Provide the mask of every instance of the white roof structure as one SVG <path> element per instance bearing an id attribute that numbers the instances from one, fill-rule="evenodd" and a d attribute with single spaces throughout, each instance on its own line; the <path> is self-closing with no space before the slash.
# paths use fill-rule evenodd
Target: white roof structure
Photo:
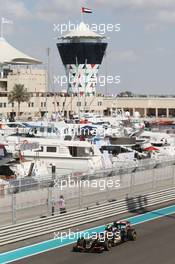
<path id="1" fill-rule="evenodd" d="M 86 38 L 97 39 L 101 39 L 105 38 L 104 36 L 100 35 L 89 29 L 89 27 L 83 22 L 81 22 L 76 28 L 75 30 L 71 31 L 67 34 L 62 37 L 61 37 L 64 41 L 64 39 L 81 38 Z"/>
<path id="2" fill-rule="evenodd" d="M 9 64 L 16 64 L 14 65 L 21 64 L 29 65 L 32 64 L 41 64 L 42 62 L 29 56 L 18 50 L 10 44 L 3 38 L 0 38 L 0 65 Z"/>

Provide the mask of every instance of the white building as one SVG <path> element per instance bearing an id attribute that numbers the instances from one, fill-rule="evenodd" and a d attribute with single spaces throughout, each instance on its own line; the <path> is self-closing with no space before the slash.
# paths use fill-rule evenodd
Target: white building
<path id="1" fill-rule="evenodd" d="M 15 84 L 23 84 L 32 97 L 29 102 L 21 103 L 21 116 L 26 118 L 29 117 L 36 118 L 41 117 L 44 113 L 48 112 L 49 116 L 54 112 L 59 112 L 67 116 L 71 115 L 72 113 L 85 112 L 92 112 L 100 114 L 110 115 L 118 109 L 125 111 L 129 111 L 131 115 L 135 112 L 139 112 L 142 117 L 150 116 L 159 117 L 175 117 L 175 97 L 166 97 L 162 98 L 158 97 L 131 97 L 126 98 L 118 97 L 108 97 L 100 96 L 97 94 L 93 96 L 88 96 L 91 94 L 83 93 L 78 96 L 73 95 L 71 96 L 64 96 L 64 94 L 47 92 L 47 74 L 45 70 L 36 68 L 36 66 L 31 67 L 32 64 L 36 65 L 41 63 L 40 61 L 31 57 L 16 49 L 4 39 L 0 38 L 0 116 L 9 116 L 10 113 L 17 112 L 17 103 L 10 104 L 8 101 L 8 94 L 13 88 Z M 70 37 L 75 35 L 68 35 L 65 37 Z M 84 91 L 79 88 L 79 92 Z"/>

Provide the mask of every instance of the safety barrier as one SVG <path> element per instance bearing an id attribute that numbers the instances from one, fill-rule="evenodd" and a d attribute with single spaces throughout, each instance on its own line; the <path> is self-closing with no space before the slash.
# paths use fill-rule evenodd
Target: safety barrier
<path id="1" fill-rule="evenodd" d="M 147 195 L 137 197 L 126 197 L 126 199 L 117 201 L 113 201 L 88 208 L 83 209 L 74 211 L 60 215 L 50 216 L 46 218 L 42 218 L 14 225 L 7 226 L 0 228 L 0 246 L 32 238 L 56 232 L 66 229 L 78 226 L 89 223 L 106 218 L 115 216 L 119 214 L 141 209 L 151 206 L 175 200 L 175 188 L 171 188 L 159 191 L 151 193 Z"/>

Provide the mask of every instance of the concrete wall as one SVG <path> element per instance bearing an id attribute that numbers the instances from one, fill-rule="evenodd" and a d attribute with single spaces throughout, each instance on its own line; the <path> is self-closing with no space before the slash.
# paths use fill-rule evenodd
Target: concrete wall
<path id="1" fill-rule="evenodd" d="M 7 77 L 7 91 L 10 92 L 13 88 L 15 84 L 23 84 L 29 93 L 30 92 L 45 92 L 46 90 L 46 83 L 47 79 L 46 76 L 46 72 L 45 70 L 37 69 L 14 69 L 12 73 L 10 73 Z"/>

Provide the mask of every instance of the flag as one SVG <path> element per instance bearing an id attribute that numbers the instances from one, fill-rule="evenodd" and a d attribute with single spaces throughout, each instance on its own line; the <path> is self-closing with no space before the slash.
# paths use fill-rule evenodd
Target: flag
<path id="1" fill-rule="evenodd" d="M 88 8 L 82 7 L 82 13 L 92 13 L 92 10 Z"/>
<path id="2" fill-rule="evenodd" d="M 3 17 L 2 18 L 2 23 L 5 24 L 13 24 L 13 21 L 7 19 Z"/>

